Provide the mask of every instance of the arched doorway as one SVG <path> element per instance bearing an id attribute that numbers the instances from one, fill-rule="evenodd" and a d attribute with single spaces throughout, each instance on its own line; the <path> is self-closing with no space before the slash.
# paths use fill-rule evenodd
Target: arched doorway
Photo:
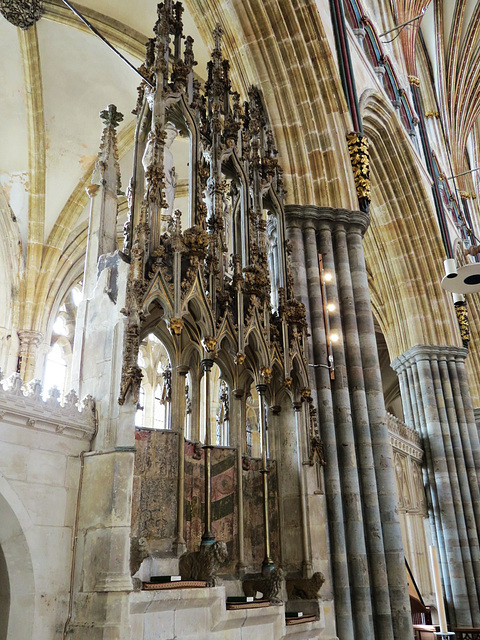
<path id="1" fill-rule="evenodd" d="M 28 640 L 32 638 L 34 614 L 34 582 L 33 569 L 29 547 L 25 535 L 26 530 L 31 526 L 31 521 L 22 504 L 5 479 L 0 476 L 0 640 Z"/>
<path id="2" fill-rule="evenodd" d="M 0 546 L 0 640 L 6 640 L 7 636 L 10 601 L 10 585 L 5 557 Z"/>

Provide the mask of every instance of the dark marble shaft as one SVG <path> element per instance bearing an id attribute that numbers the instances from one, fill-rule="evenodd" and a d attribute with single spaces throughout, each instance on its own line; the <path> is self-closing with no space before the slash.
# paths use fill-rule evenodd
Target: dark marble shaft
<path id="1" fill-rule="evenodd" d="M 306 305 L 311 327 L 311 351 L 315 365 L 327 365 L 326 336 L 318 259 L 318 253 L 322 254 L 324 269 L 332 272 L 333 278 L 326 286 L 328 301 L 337 304 L 337 311 L 330 313 L 330 333 L 337 332 L 341 339 L 333 345 L 335 379 L 331 380 L 326 366 L 314 367 L 320 428 L 326 451 L 325 486 L 327 502 L 338 637 L 342 640 L 403 640 L 412 635 L 410 612 L 406 582 L 394 476 L 381 382 L 362 241 L 368 221 L 366 214 L 328 208 L 287 206 L 287 225 L 297 276 L 297 295 Z"/>
<path id="2" fill-rule="evenodd" d="M 463 627 L 480 626 L 480 548 L 479 544 L 480 520 L 480 494 L 477 470 L 479 462 L 479 441 L 465 369 L 466 349 L 447 346 L 416 345 L 393 361 L 392 366 L 399 376 L 402 399 L 407 424 L 421 433 L 425 452 L 425 462 L 431 508 L 430 514 L 433 536 L 439 551 L 445 595 L 451 624 Z"/>

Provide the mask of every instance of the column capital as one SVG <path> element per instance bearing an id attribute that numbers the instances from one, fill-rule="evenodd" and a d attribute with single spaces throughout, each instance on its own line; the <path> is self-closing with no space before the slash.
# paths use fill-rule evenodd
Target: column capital
<path id="1" fill-rule="evenodd" d="M 357 227 L 362 236 L 367 229 L 369 224 L 369 216 L 367 213 L 357 210 L 352 211 L 347 209 L 327 207 L 321 207 L 314 205 L 296 205 L 294 204 L 285 206 L 287 227 L 294 226 L 300 222 L 303 228 L 313 227 L 319 229 L 322 223 L 330 227 L 334 225 L 343 224 L 347 229 Z"/>
<path id="2" fill-rule="evenodd" d="M 177 371 L 179 375 L 184 376 L 186 376 L 189 372 L 190 369 L 188 365 L 178 365 L 176 368 Z"/>
<path id="3" fill-rule="evenodd" d="M 211 369 L 214 363 L 214 360 L 212 359 L 207 358 L 201 360 L 201 364 L 204 371 L 204 372 L 208 372 L 212 370 Z"/>
<path id="4" fill-rule="evenodd" d="M 20 340 L 20 349 L 22 350 L 31 345 L 37 347 L 40 343 L 43 338 L 43 333 L 33 330 L 18 330 L 18 336 Z"/>
<path id="5" fill-rule="evenodd" d="M 391 364 L 392 369 L 398 374 L 413 364 L 422 361 L 464 361 L 468 354 L 468 348 L 452 346 L 422 345 L 415 345 L 393 360 Z"/>

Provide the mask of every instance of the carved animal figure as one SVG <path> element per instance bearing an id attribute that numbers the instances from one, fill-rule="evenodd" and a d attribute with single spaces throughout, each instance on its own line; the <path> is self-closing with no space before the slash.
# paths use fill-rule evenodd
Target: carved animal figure
<path id="1" fill-rule="evenodd" d="M 193 552 L 187 552 L 180 557 L 179 564 L 179 572 L 183 580 L 205 580 L 208 586 L 215 586 L 216 580 L 216 573 L 219 566 L 224 563 L 228 556 L 226 543 L 222 541 L 216 541 L 213 545 L 201 546 L 199 551 Z"/>
<path id="2" fill-rule="evenodd" d="M 243 581 L 242 585 L 245 596 L 255 597 L 257 592 L 262 593 L 263 599 L 270 600 L 271 603 L 278 604 L 282 602 L 280 597 L 284 575 L 284 571 L 279 567 L 278 569 L 268 570 L 265 571 L 262 576 L 254 575 L 247 575 Z"/>
<path id="3" fill-rule="evenodd" d="M 301 599 L 318 599 L 318 593 L 325 580 L 324 575 L 320 572 L 315 572 L 310 579 L 301 578 L 289 579 L 286 580 L 286 585 L 288 600 Z"/>

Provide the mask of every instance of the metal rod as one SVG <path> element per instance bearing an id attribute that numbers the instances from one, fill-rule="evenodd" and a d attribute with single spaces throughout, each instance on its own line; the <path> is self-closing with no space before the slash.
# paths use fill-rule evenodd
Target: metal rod
<path id="1" fill-rule="evenodd" d="M 265 393 L 267 389 L 267 384 L 257 384 L 256 388 L 259 398 L 259 415 L 260 429 L 262 441 L 262 468 L 261 472 L 263 476 L 263 504 L 264 526 L 264 534 L 265 556 L 264 560 L 262 564 L 262 569 L 274 569 L 275 565 L 271 557 L 270 538 L 269 513 L 268 496 L 268 477 L 267 440 L 265 417 Z"/>
<path id="2" fill-rule="evenodd" d="M 144 77 L 142 73 L 109 42 L 87 19 L 76 9 L 72 6 L 68 0 L 61 0 L 84 24 L 112 50 L 138 75 L 153 89 L 154 85 L 146 78 Z"/>
<path id="3" fill-rule="evenodd" d="M 326 337 L 327 356 L 330 366 L 321 364 L 319 366 L 327 367 L 330 371 L 330 379 L 334 381 L 335 377 L 333 362 L 333 352 L 330 337 L 330 325 L 327 307 L 327 296 L 326 285 L 324 275 L 323 259 L 322 254 L 318 253 L 318 260 L 320 280 L 320 285 L 322 301 L 323 311 L 324 325 Z"/>
<path id="4" fill-rule="evenodd" d="M 480 166 L 479 168 L 477 168 L 470 170 L 448 177 L 447 180 L 449 180 L 462 176 L 475 172 L 480 170 Z"/>
<path id="5" fill-rule="evenodd" d="M 398 25 L 391 29 L 379 35 L 379 38 L 383 37 L 415 21 L 422 17 L 424 15 L 424 11 L 422 13 L 411 19 L 399 25 Z"/>
<path id="6" fill-rule="evenodd" d="M 204 531 L 201 542 L 202 545 L 209 545 L 214 543 L 215 537 L 211 530 L 212 524 L 211 482 L 211 451 L 213 447 L 211 442 L 210 405 L 210 374 L 213 364 L 213 360 L 209 359 L 205 359 L 201 361 L 205 376 L 206 426 L 204 452 L 204 469 L 205 473 L 204 488 L 205 496 L 204 500 L 205 504 L 205 514 Z"/>

